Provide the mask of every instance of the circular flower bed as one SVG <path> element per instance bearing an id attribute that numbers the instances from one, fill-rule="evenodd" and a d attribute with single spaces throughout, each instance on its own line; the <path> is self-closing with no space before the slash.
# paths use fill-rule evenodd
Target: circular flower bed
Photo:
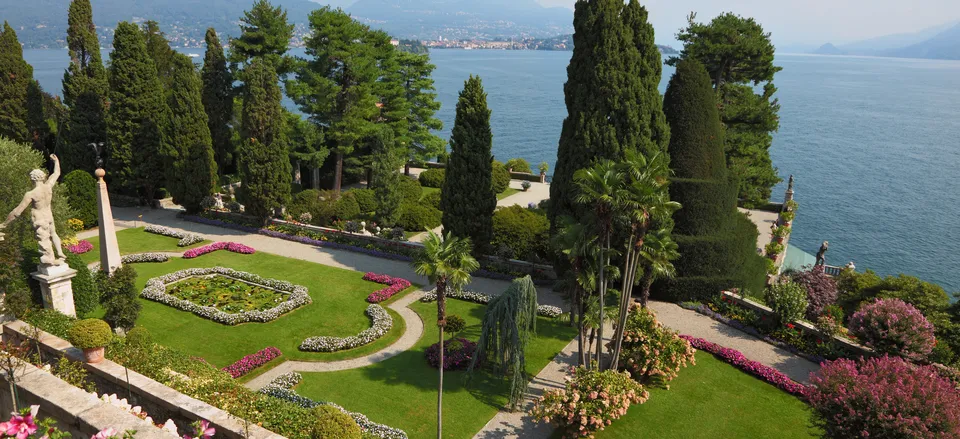
<path id="1" fill-rule="evenodd" d="M 470 364 L 477 347 L 476 343 L 464 338 L 456 338 L 444 341 L 444 370 L 462 370 L 467 368 Z M 427 348 L 426 353 L 427 360 L 431 367 L 435 368 L 439 367 L 439 343 L 436 343 Z"/>

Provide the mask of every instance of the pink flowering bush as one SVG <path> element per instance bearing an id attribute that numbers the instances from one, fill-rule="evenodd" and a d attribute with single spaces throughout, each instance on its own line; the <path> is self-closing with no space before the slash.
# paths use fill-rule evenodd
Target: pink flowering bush
<path id="1" fill-rule="evenodd" d="M 366 300 L 370 303 L 378 303 L 387 300 L 394 295 L 402 291 L 411 286 L 410 282 L 404 279 L 383 274 L 379 274 L 368 272 L 363 276 L 363 280 L 365 280 L 387 285 L 387 287 L 376 291 L 370 294 Z"/>
<path id="2" fill-rule="evenodd" d="M 91 242 L 84 240 L 80 240 L 75 244 L 71 245 L 67 245 L 66 248 L 69 252 L 76 254 L 82 254 L 93 250 L 93 245 Z"/>
<path id="3" fill-rule="evenodd" d="M 755 376 L 787 392 L 802 397 L 807 393 L 807 387 L 793 380 L 778 370 L 748 359 L 739 351 L 721 346 L 703 339 L 681 334 L 680 337 L 690 342 L 693 347 L 710 353 L 722 360 L 745 372 Z"/>
<path id="4" fill-rule="evenodd" d="M 221 250 L 227 250 L 231 252 L 243 254 L 251 254 L 255 253 L 255 249 L 245 245 L 233 242 L 216 242 L 211 244 L 188 250 L 183 255 L 183 259 L 190 259 L 216 251 Z"/>
<path id="5" fill-rule="evenodd" d="M 592 437 L 597 430 L 603 430 L 615 420 L 623 416 L 632 404 L 641 404 L 647 401 L 649 394 L 640 384 L 630 378 L 629 373 L 610 370 L 599 372 L 581 367 L 573 370 L 573 377 L 568 377 L 565 388 L 547 392 L 538 399 L 531 411 L 531 416 L 539 422 L 553 422 L 562 432 L 564 438 Z"/>
<path id="6" fill-rule="evenodd" d="M 635 303 L 629 311 L 622 342 L 621 363 L 624 369 L 630 372 L 632 377 L 640 382 L 663 385 L 677 377 L 680 368 L 695 363 L 695 351 L 689 342 L 679 337 L 677 333 L 663 326 L 655 317 L 655 313 Z"/>
<path id="7" fill-rule="evenodd" d="M 924 360 L 933 349 L 935 344 L 934 327 L 915 307 L 899 299 L 878 299 L 872 302 L 863 304 L 857 312 L 849 319 L 849 332 L 877 352 L 902 356 L 914 360 Z"/>
<path id="8" fill-rule="evenodd" d="M 896 357 L 885 356 L 856 362 L 844 359 L 824 363 L 818 373 L 811 375 L 812 386 L 808 399 L 813 408 L 816 421 L 823 429 L 827 438 L 858 438 L 927 439 L 960 437 L 960 394 L 950 381 L 939 376 L 933 367 L 914 365 Z"/>
<path id="9" fill-rule="evenodd" d="M 280 356 L 282 351 L 275 347 L 267 347 L 253 354 L 245 356 L 236 362 L 222 369 L 228 373 L 234 378 L 240 377 L 246 374 L 260 366 Z"/>
<path id="10" fill-rule="evenodd" d="M 813 321 L 823 313 L 824 308 L 835 303 L 838 296 L 838 288 L 836 283 L 833 278 L 825 274 L 824 266 L 816 266 L 808 271 L 802 271 L 795 273 L 792 277 L 793 283 L 804 287 L 807 293 L 808 304 L 805 313 L 807 319 Z"/>
<path id="11" fill-rule="evenodd" d="M 461 370 L 465 369 L 470 365 L 477 347 L 476 343 L 464 338 L 456 338 L 444 341 L 444 370 Z M 435 343 L 428 347 L 425 353 L 429 365 L 435 368 L 439 367 L 439 343 Z"/>

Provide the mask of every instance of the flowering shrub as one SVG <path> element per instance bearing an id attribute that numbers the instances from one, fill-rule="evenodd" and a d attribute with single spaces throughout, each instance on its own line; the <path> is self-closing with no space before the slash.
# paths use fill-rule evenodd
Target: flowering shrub
<path id="1" fill-rule="evenodd" d="M 84 222 L 81 220 L 77 218 L 71 218 L 67 220 L 67 224 L 70 229 L 78 232 L 83 230 L 84 228 Z"/>
<path id="2" fill-rule="evenodd" d="M 379 305 L 372 304 L 367 307 L 365 312 L 372 322 L 372 327 L 361 331 L 357 336 L 343 337 L 321 336 L 307 338 L 301 344 L 299 349 L 304 351 L 331 352 L 355 348 L 372 342 L 378 339 L 387 333 L 392 328 L 393 320 L 387 311 Z"/>
<path id="3" fill-rule="evenodd" d="M 171 306 L 223 324 L 232 325 L 249 322 L 266 322 L 271 321 L 296 308 L 312 303 L 307 288 L 284 281 L 263 278 L 257 275 L 222 267 L 212 267 L 208 268 L 191 268 L 149 279 L 141 293 L 141 297 Z M 271 309 L 260 311 L 256 310 L 236 313 L 227 313 L 210 306 L 201 306 L 189 301 L 177 298 L 167 293 L 166 289 L 167 285 L 186 278 L 205 275 L 218 274 L 255 284 L 284 293 L 288 293 L 287 299 Z"/>
<path id="4" fill-rule="evenodd" d="M 234 378 L 238 378 L 280 356 L 281 352 L 278 348 L 270 346 L 252 354 L 245 356 L 234 363 L 222 369 L 228 373 Z"/>
<path id="5" fill-rule="evenodd" d="M 631 404 L 643 404 L 649 397 L 649 393 L 638 383 L 632 380 L 628 373 L 609 370 L 601 372 L 580 367 L 574 370 L 572 379 L 568 376 L 565 388 L 547 392 L 537 400 L 531 411 L 531 416 L 539 422 L 554 422 L 563 433 L 565 438 L 592 437 L 594 432 L 601 430 L 626 413 Z"/>
<path id="6" fill-rule="evenodd" d="M 483 293 L 468 291 L 448 291 L 445 298 L 462 300 L 482 304 L 486 304 L 491 300 L 491 296 Z M 558 307 L 547 305 L 539 305 L 537 309 L 538 315 L 551 318 L 557 317 L 561 315 L 563 310 Z M 420 302 L 429 303 L 437 300 L 436 295 L 436 290 L 434 289 L 426 293 L 421 297 Z"/>
<path id="7" fill-rule="evenodd" d="M 895 357 L 884 356 L 856 362 L 846 359 L 824 363 L 819 372 L 811 377 L 812 386 L 808 399 L 813 408 L 815 418 L 823 429 L 827 438 L 913 438 L 924 439 L 960 437 L 960 394 L 950 381 L 939 376 L 932 366 L 917 366 Z"/>
<path id="8" fill-rule="evenodd" d="M 363 414 L 349 411 L 332 402 L 318 402 L 302 396 L 291 389 L 302 380 L 302 375 L 296 372 L 289 372 L 279 376 L 258 391 L 273 397 L 287 401 L 305 408 L 311 408 L 322 405 L 333 407 L 352 417 L 364 433 L 383 439 L 408 439 L 404 431 L 371 421 Z"/>
<path id="9" fill-rule="evenodd" d="M 145 226 L 144 231 L 147 232 L 161 235 L 180 239 L 178 246 L 183 247 L 192 245 L 203 241 L 205 239 L 200 236 L 195 234 L 180 232 L 167 227 L 149 224 Z"/>
<path id="10" fill-rule="evenodd" d="M 807 295 L 808 305 L 806 309 L 806 317 L 810 320 L 814 320 L 823 312 L 824 308 L 835 303 L 838 295 L 838 290 L 837 285 L 833 278 L 825 274 L 823 266 L 815 266 L 811 270 L 795 273 L 792 277 L 793 282 L 805 288 Z"/>
<path id="11" fill-rule="evenodd" d="M 376 291 L 370 294 L 366 300 L 370 303 L 378 303 L 387 300 L 394 295 L 402 291 L 411 286 L 410 282 L 404 279 L 390 276 L 383 274 L 379 274 L 368 272 L 363 276 L 363 280 L 365 280 L 387 285 L 388 287 Z"/>
<path id="12" fill-rule="evenodd" d="M 685 367 L 688 363 L 695 364 L 695 351 L 687 341 L 679 337 L 676 332 L 664 327 L 655 317 L 654 312 L 635 303 L 629 311 L 623 336 L 622 346 L 623 368 L 630 372 L 633 378 L 642 382 L 650 382 L 662 385 L 676 378 L 681 367 Z"/>
<path id="13" fill-rule="evenodd" d="M 470 365 L 477 347 L 476 343 L 464 338 L 456 338 L 444 341 L 444 353 L 443 366 L 444 370 L 460 370 L 465 369 Z M 439 343 L 435 343 L 427 348 L 425 354 L 429 365 L 435 368 L 439 368 Z"/>
<path id="14" fill-rule="evenodd" d="M 808 306 L 807 293 L 805 289 L 801 286 L 790 282 L 772 285 L 766 292 L 765 299 L 767 305 L 771 308 L 778 318 L 781 324 L 787 324 L 803 317 Z"/>
<path id="15" fill-rule="evenodd" d="M 216 242 L 211 244 L 188 250 L 183 254 L 183 259 L 191 259 L 209 253 L 220 250 L 227 250 L 231 252 L 243 254 L 251 254 L 255 253 L 255 249 L 245 245 L 233 242 Z"/>
<path id="16" fill-rule="evenodd" d="M 878 299 L 873 302 L 863 304 L 860 308 L 851 318 L 849 322 L 849 329 L 852 334 L 862 340 L 865 344 L 881 353 L 888 353 L 915 360 L 924 359 L 932 351 L 936 341 L 934 335 L 934 326 L 913 306 L 899 299 Z"/>
<path id="17" fill-rule="evenodd" d="M 693 347 L 710 353 L 722 360 L 783 390 L 794 395 L 803 396 L 807 393 L 807 387 L 802 384 L 796 382 L 778 370 L 748 359 L 739 351 L 721 346 L 703 339 L 681 334 L 680 337 L 690 342 Z"/>
<path id="18" fill-rule="evenodd" d="M 82 254 L 93 250 L 93 244 L 90 242 L 85 240 L 81 240 L 76 243 L 77 244 L 67 245 L 66 248 L 69 252 L 76 254 Z"/>

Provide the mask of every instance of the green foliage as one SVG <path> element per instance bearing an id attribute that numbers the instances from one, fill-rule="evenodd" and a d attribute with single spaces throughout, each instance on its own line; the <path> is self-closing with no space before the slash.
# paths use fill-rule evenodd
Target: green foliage
<path id="1" fill-rule="evenodd" d="M 684 60 L 678 63 L 674 76 L 669 83 L 664 99 L 664 112 L 671 128 L 671 147 L 678 145 L 678 149 L 670 149 L 671 162 L 675 177 L 709 180 L 723 180 L 727 173 L 723 150 L 723 128 L 719 118 L 715 97 L 711 87 L 710 80 L 702 64 L 694 60 Z"/>
<path id="2" fill-rule="evenodd" d="M 429 169 L 420 173 L 418 179 L 422 187 L 439 188 L 443 187 L 445 176 L 445 169 Z"/>
<path id="3" fill-rule="evenodd" d="M 357 199 L 350 193 L 344 193 L 336 202 L 335 214 L 336 218 L 343 220 L 350 220 L 355 219 L 360 216 L 361 211 Z"/>
<path id="4" fill-rule="evenodd" d="M 248 213 L 259 218 L 267 218 L 273 214 L 274 210 L 286 204 L 290 195 L 290 164 L 287 154 L 287 140 L 285 136 L 285 123 L 277 74 L 269 64 L 255 58 L 245 69 L 245 84 L 242 115 L 241 134 L 243 145 L 239 151 L 238 166 L 242 184 L 238 194 Z"/>
<path id="5" fill-rule="evenodd" d="M 165 151 L 167 186 L 173 197 L 174 202 L 184 207 L 187 213 L 196 213 L 202 211 L 201 202 L 210 195 L 217 182 L 217 169 L 207 116 L 203 106 L 201 81 L 190 58 L 185 55 L 177 53 L 172 57 L 172 89 L 169 93 L 168 103 L 170 110 L 172 127 L 169 148 Z"/>
<path id="6" fill-rule="evenodd" d="M 41 308 L 32 310 L 21 316 L 22 320 L 49 333 L 67 340 L 70 329 L 77 322 L 76 318 L 64 314 L 52 309 Z"/>
<path id="7" fill-rule="evenodd" d="M 67 47 L 71 62 L 64 75 L 63 84 L 63 102 L 73 110 L 83 94 L 89 93 L 102 103 L 106 97 L 108 89 L 106 70 L 101 59 L 100 44 L 94 23 L 91 4 L 89 0 L 71 0 L 68 12 Z M 92 162 L 80 170 L 93 166 Z M 99 117 L 103 117 L 102 108 Z M 102 118 L 98 124 L 104 124 Z M 98 141 L 104 141 L 103 136 Z"/>
<path id="8" fill-rule="evenodd" d="M 92 273 L 91 272 L 80 256 L 67 252 L 67 262 L 70 267 L 78 272 L 72 280 L 72 285 L 75 308 L 78 316 L 83 317 L 91 316 L 96 310 L 100 303 L 100 295 Z M 76 172 L 86 172 L 77 170 Z"/>
<path id="9" fill-rule="evenodd" d="M 112 332 L 109 325 L 105 321 L 98 319 L 84 319 L 76 322 L 68 331 L 68 340 L 76 347 L 82 349 L 104 347 L 108 345 L 112 337 Z"/>
<path id="10" fill-rule="evenodd" d="M 307 120 L 303 116 L 284 109 L 287 121 L 287 134 L 290 150 L 290 158 L 293 163 L 299 163 L 302 172 L 304 166 L 310 170 L 320 168 L 328 157 L 330 152 L 324 141 L 323 131 L 315 124 Z M 319 188 L 319 182 L 310 181 L 314 184 Z M 313 179 L 312 173 L 309 178 Z"/>
<path id="11" fill-rule="evenodd" d="M 321 191 L 310 189 L 297 193 L 287 207 L 287 212 L 295 218 L 299 218 L 304 213 L 309 213 L 312 218 L 310 223 L 316 225 L 326 226 L 332 223 L 333 219 L 336 214 L 337 203 L 334 198 L 334 193 L 327 191 Z"/>
<path id="12" fill-rule="evenodd" d="M 350 416 L 331 406 L 325 405 L 319 405 L 312 410 L 315 417 L 314 425 L 310 433 L 312 439 L 326 439 L 330 438 L 361 439 L 361 432 L 360 428 L 357 424 Z"/>
<path id="13" fill-rule="evenodd" d="M 0 78 L 4 78 L 0 83 L 0 137 L 5 137 L 12 140 L 25 143 L 30 141 L 28 125 L 27 97 L 29 84 L 33 81 L 33 68 L 23 59 L 22 50 L 15 31 L 5 20 L 3 30 L 0 34 Z"/>
<path id="14" fill-rule="evenodd" d="M 513 172 L 528 173 L 532 173 L 530 165 L 528 161 L 522 158 L 511 158 L 505 163 L 505 167 L 509 170 L 508 171 L 512 169 Z"/>
<path id="15" fill-rule="evenodd" d="M 223 48 L 214 28 L 208 28 L 205 35 L 206 50 L 201 74 L 202 82 L 202 103 L 208 119 L 208 126 L 218 172 L 222 175 L 232 170 L 234 149 L 230 124 L 234 116 L 233 89 L 233 77 L 227 66 Z"/>
<path id="16" fill-rule="evenodd" d="M 403 52 L 403 40 L 401 40 L 401 50 L 396 55 L 398 74 L 396 80 L 403 85 L 406 100 L 409 106 L 408 131 L 410 152 L 413 157 L 424 160 L 437 156 L 443 152 L 446 142 L 433 132 L 442 130 L 444 124 L 434 115 L 440 108 L 440 103 L 437 99 L 433 80 L 431 76 L 435 66 L 429 62 L 429 54 L 414 54 Z"/>
<path id="17" fill-rule="evenodd" d="M 231 62 L 236 63 L 248 64 L 255 58 L 260 58 L 269 64 L 281 75 L 285 74 L 290 67 L 289 62 L 285 57 L 291 39 L 293 34 L 294 24 L 288 23 L 287 12 L 279 6 L 275 7 L 267 0 L 257 0 L 249 11 L 244 11 L 244 16 L 240 18 L 241 36 L 230 40 L 231 49 L 230 58 Z"/>
<path id="18" fill-rule="evenodd" d="M 424 205 L 418 202 L 413 202 L 405 201 L 400 208 L 400 215 L 397 222 L 397 225 L 408 231 L 420 231 L 431 230 L 441 225 L 442 212 L 430 206 Z"/>
<path id="19" fill-rule="evenodd" d="M 153 343 L 152 336 L 146 328 L 139 326 L 133 328 L 126 333 L 125 340 L 126 345 L 136 349 L 145 349 L 150 347 Z"/>
<path id="20" fill-rule="evenodd" d="M 88 392 L 95 392 L 97 389 L 95 383 L 87 379 L 87 372 L 82 363 L 73 361 L 64 356 L 59 358 L 53 370 L 53 374 L 72 386 L 82 389 Z"/>
<path id="21" fill-rule="evenodd" d="M 511 177 L 509 172 L 504 164 L 498 161 L 493 161 L 491 172 L 492 174 L 492 183 L 493 190 L 497 195 L 505 191 L 509 188 Z"/>
<path id="22" fill-rule="evenodd" d="M 94 171 L 96 167 L 96 152 L 89 144 L 94 143 L 101 143 L 107 140 L 107 113 L 105 103 L 107 94 L 106 85 L 106 76 L 104 76 L 103 95 L 91 90 L 80 93 L 69 108 L 69 112 L 63 133 L 63 141 L 60 154 L 64 170 L 68 172 L 75 170 L 85 170 L 89 173 Z M 105 151 L 101 153 L 101 158 L 106 162 L 107 156 Z M 72 63 L 67 72 L 74 67 Z M 64 87 L 68 87 L 65 80 Z"/>
<path id="23" fill-rule="evenodd" d="M 547 257 L 549 250 L 549 222 L 544 213 L 535 212 L 518 205 L 498 209 L 494 214 L 492 219 L 493 237 L 491 244 L 496 254 L 513 259 L 534 260 Z M 510 250 L 504 254 L 503 250 Z"/>
<path id="24" fill-rule="evenodd" d="M 416 180 L 402 176 L 397 183 L 397 191 L 401 194 L 401 199 L 405 202 L 416 202 L 422 197 L 422 188 L 421 183 L 417 180 Z"/>
<path id="25" fill-rule="evenodd" d="M 97 224 L 98 219 L 97 202 L 97 190 L 96 181 L 91 174 L 86 171 L 78 169 L 69 173 L 63 178 L 62 185 L 70 205 L 76 213 L 76 218 L 80 219 L 84 224 L 85 229 L 91 227 Z"/>
<path id="26" fill-rule="evenodd" d="M 404 184 L 411 183 L 417 187 L 411 188 L 418 192 L 423 190 L 419 187 L 419 182 L 415 182 L 403 175 L 398 171 L 404 164 L 404 155 L 393 146 L 393 139 L 391 130 L 382 129 L 377 132 L 377 141 L 372 146 L 370 167 L 373 181 L 370 183 L 373 190 L 376 209 L 376 219 L 381 225 L 390 226 L 394 225 L 399 217 L 401 204 L 406 196 L 403 192 Z M 416 198 L 410 198 L 414 201 L 418 199 L 418 194 Z"/>
<path id="27" fill-rule="evenodd" d="M 108 276 L 103 272 L 97 272 L 97 283 L 105 313 L 104 318 L 113 328 L 133 328 L 138 317 L 142 306 L 139 301 L 139 293 L 136 289 L 135 283 L 137 276 L 136 270 L 129 264 L 116 269 L 112 275 Z"/>
<path id="28" fill-rule="evenodd" d="M 803 286 L 790 282 L 774 284 L 766 291 L 765 298 L 766 304 L 771 308 L 781 324 L 786 324 L 801 319 L 804 315 L 808 305 L 806 289 Z"/>
<path id="29" fill-rule="evenodd" d="M 433 207 L 438 210 L 441 208 L 442 198 L 442 191 L 435 191 L 423 196 L 421 202 L 427 206 Z"/>
<path id="30" fill-rule="evenodd" d="M 347 192 L 353 196 L 356 200 L 361 213 L 367 213 L 377 211 L 377 204 L 374 190 L 370 189 L 354 189 Z"/>
<path id="31" fill-rule="evenodd" d="M 444 327 L 444 331 L 452 335 L 456 334 L 462 331 L 466 326 L 465 320 L 461 317 L 452 313 L 451 315 L 446 316 Z M 450 351 L 454 350 L 453 342 L 447 347 Z"/>

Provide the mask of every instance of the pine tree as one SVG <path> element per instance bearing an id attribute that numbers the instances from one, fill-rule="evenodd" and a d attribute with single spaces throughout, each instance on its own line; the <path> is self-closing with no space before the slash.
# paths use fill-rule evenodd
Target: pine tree
<path id="1" fill-rule="evenodd" d="M 249 214 L 262 218 L 269 218 L 274 211 L 287 203 L 290 196 L 290 168 L 285 135 L 285 123 L 283 109 L 281 102 L 282 96 L 276 72 L 268 61 L 255 58 L 246 66 L 241 129 L 242 144 L 238 154 L 238 167 L 242 184 L 240 190 L 241 201 Z"/>
<path id="2" fill-rule="evenodd" d="M 444 233 L 451 233 L 457 237 L 469 237 L 478 253 L 486 251 L 492 237 L 492 216 L 498 202 L 492 184 L 492 132 L 490 126 L 490 113 L 480 78 L 471 75 L 460 94 L 456 109 L 456 116 L 450 142 L 451 154 L 447 163 L 441 201 L 442 219 Z"/>
<path id="3" fill-rule="evenodd" d="M 574 17 L 574 51 L 568 69 L 568 80 L 564 87 L 568 114 L 564 121 L 558 148 L 557 162 L 551 186 L 551 218 L 555 227 L 559 216 L 570 215 L 580 221 L 585 214 L 575 205 L 576 190 L 573 180 L 574 173 L 602 159 L 622 160 L 628 150 L 638 151 L 648 156 L 658 151 L 665 151 L 669 141 L 669 129 L 662 113 L 662 101 L 657 88 L 661 72 L 659 52 L 654 43 L 653 27 L 647 22 L 647 11 L 635 0 L 625 4 L 620 0 L 577 1 Z"/>
<path id="4" fill-rule="evenodd" d="M 95 167 L 95 153 L 89 144 L 106 142 L 106 126 L 104 110 L 108 92 L 107 73 L 101 58 L 100 44 L 93 21 L 92 8 L 89 0 L 72 0 L 69 8 L 68 17 L 67 43 L 71 62 L 63 77 L 63 101 L 70 109 L 63 136 L 63 151 L 59 154 L 65 174 L 77 169 L 82 169 L 92 173 Z"/>
<path id="5" fill-rule="evenodd" d="M 161 153 L 166 150 L 166 142 L 169 111 L 166 104 L 163 87 L 157 75 L 156 67 L 147 52 L 143 33 L 133 24 L 121 21 L 116 28 L 109 72 L 110 106 L 107 116 L 107 137 L 110 150 L 108 170 L 114 179 L 115 187 L 133 195 L 141 185 L 148 200 L 152 200 L 154 191 L 164 179 Z"/>
<path id="6" fill-rule="evenodd" d="M 275 7 L 267 0 L 257 0 L 249 11 L 244 11 L 244 17 L 240 18 L 241 37 L 230 40 L 231 46 L 230 61 L 236 63 L 247 64 L 254 58 L 260 58 L 271 64 L 280 76 L 284 76 L 291 69 L 291 61 L 285 56 L 293 33 L 294 25 L 288 23 L 287 12 L 279 6 Z"/>
<path id="7" fill-rule="evenodd" d="M 191 59 L 185 55 L 179 53 L 174 56 L 172 64 L 173 72 L 171 93 L 168 102 L 172 131 L 166 154 L 167 189 L 171 192 L 174 202 L 183 206 L 188 213 L 200 212 L 202 200 L 209 195 L 217 181 L 216 164 L 214 158 L 211 136 L 201 98 L 202 88 L 200 78 Z"/>
<path id="8" fill-rule="evenodd" d="M 410 152 L 413 157 L 425 160 L 436 157 L 444 152 L 446 142 L 432 132 L 442 130 L 443 124 L 435 115 L 442 105 L 437 100 L 432 73 L 435 67 L 429 60 L 429 55 L 397 51 L 397 61 L 399 65 L 399 80 L 403 86 L 410 111 L 408 126 L 410 142 Z"/>
<path id="9" fill-rule="evenodd" d="M 28 127 L 27 101 L 29 84 L 33 81 L 33 69 L 23 58 L 22 48 L 13 29 L 5 20 L 2 34 L 0 34 L 0 136 L 6 137 L 17 142 L 31 144 L 32 141 Z"/>
<path id="10" fill-rule="evenodd" d="M 371 188 L 373 189 L 377 205 L 377 221 L 383 224 L 393 226 L 399 218 L 401 204 L 403 200 L 403 195 L 400 191 L 401 179 L 406 178 L 399 170 L 405 161 L 399 150 L 393 145 L 392 130 L 382 128 L 377 131 L 371 154 L 372 158 L 371 162 L 372 176 Z"/>
<path id="11" fill-rule="evenodd" d="M 203 104 L 206 113 L 218 170 L 220 174 L 229 173 L 233 168 L 233 146 L 231 129 L 229 124 L 233 117 L 233 78 L 227 67 L 225 55 L 216 31 L 212 28 L 206 30 L 205 41 L 207 45 L 202 73 L 203 92 L 202 96 Z"/>
<path id="12" fill-rule="evenodd" d="M 664 102 L 664 112 L 671 128 L 671 165 L 674 175 L 669 188 L 671 199 L 680 203 L 684 207 L 674 213 L 674 238 L 678 245 L 681 256 L 675 263 L 677 278 L 662 283 L 669 297 L 676 299 L 702 298 L 726 288 L 761 288 L 765 279 L 765 266 L 762 257 L 756 254 L 757 229 L 750 220 L 736 210 L 738 179 L 728 172 L 724 155 L 723 129 L 710 79 L 703 65 L 692 59 L 680 61 L 667 89 Z"/>

